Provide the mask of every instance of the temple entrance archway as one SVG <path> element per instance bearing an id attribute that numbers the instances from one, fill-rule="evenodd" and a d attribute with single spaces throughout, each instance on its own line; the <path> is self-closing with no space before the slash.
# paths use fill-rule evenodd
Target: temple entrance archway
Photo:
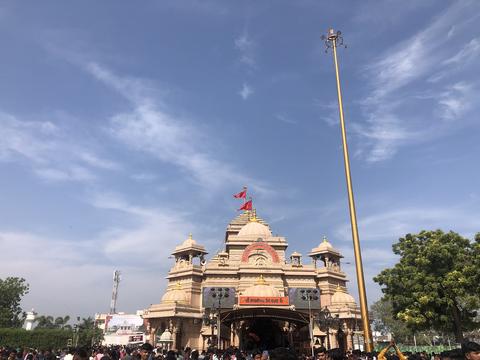
<path id="1" fill-rule="evenodd" d="M 236 329 L 233 344 L 239 348 L 250 353 L 256 351 L 271 350 L 278 347 L 295 347 L 300 353 L 305 345 L 309 343 L 308 326 L 308 314 L 290 309 L 277 307 L 247 307 L 223 312 L 221 318 L 223 324 L 233 324 L 231 329 Z"/>
<path id="2" fill-rule="evenodd" d="M 257 319 L 247 321 L 242 329 L 241 338 L 241 344 L 242 350 L 250 352 L 258 351 L 269 350 L 279 347 L 289 347 L 288 333 L 284 332 L 284 322 L 268 318 L 259 318 Z"/>

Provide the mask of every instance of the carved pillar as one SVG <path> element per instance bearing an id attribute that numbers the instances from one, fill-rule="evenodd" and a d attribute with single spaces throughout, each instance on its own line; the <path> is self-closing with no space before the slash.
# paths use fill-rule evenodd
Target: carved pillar
<path id="1" fill-rule="evenodd" d="M 338 344 L 336 338 L 336 331 L 330 329 L 329 334 L 330 348 L 337 348 L 338 346 Z"/>
<path id="2" fill-rule="evenodd" d="M 347 328 L 347 350 L 353 350 L 354 346 L 353 339 L 353 330 L 351 328 Z"/>
<path id="3" fill-rule="evenodd" d="M 154 346 L 155 346 L 156 340 L 156 334 L 157 328 L 153 327 L 151 327 L 149 335 L 149 339 L 148 342 Z"/>
<path id="4" fill-rule="evenodd" d="M 156 326 L 153 326 L 152 321 L 151 319 L 147 320 L 146 329 L 148 336 L 147 342 L 148 342 L 153 345 L 154 345 L 155 340 Z"/>
<path id="5" fill-rule="evenodd" d="M 172 331 L 172 338 L 173 342 L 172 343 L 172 349 L 174 350 L 178 350 L 177 345 L 178 345 L 177 342 L 178 328 L 178 324 L 176 320 L 173 324 Z"/>

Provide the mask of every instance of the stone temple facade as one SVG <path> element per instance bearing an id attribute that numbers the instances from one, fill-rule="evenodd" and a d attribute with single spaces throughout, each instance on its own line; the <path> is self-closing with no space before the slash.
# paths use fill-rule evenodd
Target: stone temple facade
<path id="1" fill-rule="evenodd" d="M 143 314 L 148 324 L 149 339 L 151 343 L 171 349 L 181 349 L 188 346 L 200 350 L 213 346 L 224 348 L 235 346 L 246 351 L 261 350 L 282 346 L 295 347 L 297 351 L 308 353 L 315 347 L 324 346 L 328 348 L 339 347 L 346 349 L 361 348 L 360 311 L 353 297 L 346 290 L 347 278 L 341 267 L 342 255 L 324 238 L 317 247 L 313 248 L 306 259 L 296 252 L 287 255 L 287 242 L 284 237 L 272 235 L 269 225 L 252 211 L 246 211 L 235 218 L 227 226 L 225 237 L 225 248 L 206 262 L 206 249 L 190 236 L 172 252 L 175 262 L 168 274 L 168 286 L 159 303 L 151 305 Z M 212 294 L 229 291 L 229 297 L 212 298 Z M 309 297 L 304 301 L 308 291 Z"/>

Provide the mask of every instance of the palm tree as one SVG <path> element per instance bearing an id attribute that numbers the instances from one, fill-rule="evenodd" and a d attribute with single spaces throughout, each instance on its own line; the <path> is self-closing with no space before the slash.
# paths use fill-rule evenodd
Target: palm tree
<path id="1" fill-rule="evenodd" d="M 70 316 L 66 315 L 67 316 L 61 317 L 61 316 L 56 318 L 54 324 L 56 328 L 65 329 L 71 329 L 71 326 L 67 324 L 70 319 Z"/>
<path id="2" fill-rule="evenodd" d="M 50 329 L 55 328 L 54 320 L 55 319 L 51 316 L 40 315 L 36 320 L 36 324 L 37 322 L 36 328 L 43 329 Z"/>
<path id="3" fill-rule="evenodd" d="M 94 329 L 95 325 L 95 322 L 93 318 L 91 317 L 87 317 L 89 318 L 82 318 L 81 324 L 80 322 L 79 325 L 78 325 L 80 329 Z"/>

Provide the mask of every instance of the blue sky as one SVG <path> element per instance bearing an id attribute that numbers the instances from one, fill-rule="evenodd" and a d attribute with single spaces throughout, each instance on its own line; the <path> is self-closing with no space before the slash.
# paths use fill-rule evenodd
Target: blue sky
<path id="1" fill-rule="evenodd" d="M 305 254 L 326 236 L 345 256 L 350 292 L 357 297 L 332 60 L 319 37 L 332 26 L 342 31 L 348 48 L 339 50 L 347 127 L 369 302 L 379 299 L 381 289 L 371 280 L 381 269 L 395 262 L 390 245 L 405 233 L 440 228 L 471 237 L 479 230 L 479 103 L 480 4 L 476 1 L 365 1 L 361 2 L 277 1 L 182 1 L 153 2 L 84 1 L 80 2 L 45 1 L 40 3 L 4 2 L 0 7 L 0 37 L 2 60 L 0 71 L 0 232 L 1 276 L 25 276 L 32 288 L 22 304 L 43 314 L 82 316 L 108 310 L 113 269 L 122 270 L 118 309 L 131 312 L 159 301 L 165 288 L 165 274 L 171 265 L 170 252 L 192 232 L 195 239 L 206 246 L 211 255 L 222 248 L 226 224 L 237 215 L 238 202 L 231 195 L 247 184 L 259 214 L 269 222 L 274 233 L 286 236 L 291 250 Z"/>

